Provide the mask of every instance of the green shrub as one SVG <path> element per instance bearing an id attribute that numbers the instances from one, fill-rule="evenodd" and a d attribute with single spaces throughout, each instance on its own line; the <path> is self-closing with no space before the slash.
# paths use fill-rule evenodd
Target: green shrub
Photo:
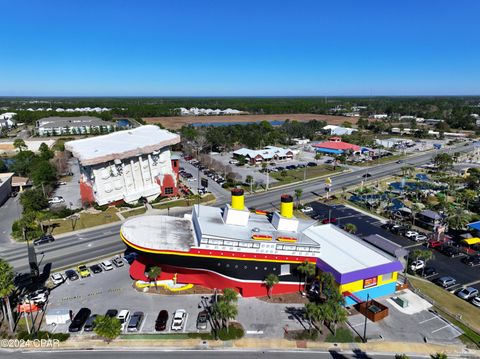
<path id="1" fill-rule="evenodd" d="M 30 335 L 27 331 L 23 331 L 17 334 L 17 339 L 21 340 L 46 339 L 54 339 L 58 340 L 62 342 L 66 341 L 69 337 L 70 335 L 66 333 L 51 333 L 47 331 L 39 331 L 35 334 L 37 335 L 31 334 Z"/>
<path id="2" fill-rule="evenodd" d="M 243 328 L 238 326 L 239 325 L 231 324 L 228 329 L 226 328 L 221 328 L 218 332 L 218 337 L 219 339 L 224 341 L 229 340 L 233 340 L 242 338 L 244 336 L 244 332 Z"/>
<path id="3" fill-rule="evenodd" d="M 336 335 L 330 334 L 326 337 L 325 341 L 327 342 L 348 343 L 354 342 L 354 338 L 352 334 L 349 329 L 343 328 L 338 328 L 337 331 Z"/>

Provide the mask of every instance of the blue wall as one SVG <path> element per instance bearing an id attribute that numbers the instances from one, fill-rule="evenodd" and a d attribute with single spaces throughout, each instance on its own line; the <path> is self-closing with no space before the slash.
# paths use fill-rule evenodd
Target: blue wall
<path id="1" fill-rule="evenodd" d="M 367 294 L 369 294 L 369 299 L 373 299 L 384 296 L 394 294 L 396 289 L 396 282 L 386 284 L 366 289 L 352 293 L 357 297 L 365 302 L 367 299 Z M 351 306 L 357 304 L 357 303 L 353 298 L 349 297 L 345 297 L 346 306 Z"/>

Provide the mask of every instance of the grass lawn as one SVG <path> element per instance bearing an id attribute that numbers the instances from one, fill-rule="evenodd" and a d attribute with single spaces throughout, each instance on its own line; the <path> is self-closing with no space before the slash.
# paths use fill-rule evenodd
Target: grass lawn
<path id="1" fill-rule="evenodd" d="M 54 228 L 52 232 L 53 235 L 56 235 L 76 230 L 84 229 L 101 225 L 114 222 L 120 220 L 116 214 L 118 209 L 114 207 L 110 207 L 103 212 L 99 213 L 80 213 L 80 218 L 76 222 L 74 229 L 72 227 L 72 220 L 68 219 L 53 219 L 45 222 L 48 223 L 56 223 L 60 226 Z"/>
<path id="2" fill-rule="evenodd" d="M 300 169 L 290 170 L 286 170 L 287 174 L 284 178 L 280 172 L 273 172 L 269 175 L 274 178 L 280 182 L 270 184 L 272 188 L 276 186 L 294 182 L 303 181 L 305 169 L 301 168 Z M 340 171 L 340 169 L 333 171 L 332 166 L 324 165 L 320 165 L 315 167 L 306 167 L 306 179 L 310 179 L 335 173 Z"/>
<path id="3" fill-rule="evenodd" d="M 199 201 L 196 199 L 181 199 L 179 200 L 164 202 L 157 203 L 152 205 L 153 208 L 158 209 L 164 209 L 176 207 L 186 207 L 191 206 L 197 203 Z M 215 196 L 211 193 L 207 194 L 201 198 L 200 203 L 210 202 L 211 201 L 215 200 Z"/>
<path id="4" fill-rule="evenodd" d="M 145 207 L 141 207 L 141 208 L 134 209 L 129 211 L 126 211 L 121 213 L 124 218 L 128 218 L 134 216 L 140 215 L 145 213 L 146 212 L 146 208 Z"/>
<path id="5" fill-rule="evenodd" d="M 167 340 L 190 339 L 197 339 L 195 338 L 206 340 L 210 340 L 214 339 L 211 333 L 208 332 L 204 333 L 176 333 L 154 334 L 136 334 L 120 335 L 119 337 L 120 339 L 145 340 L 145 339 L 150 340 Z"/>
<path id="6" fill-rule="evenodd" d="M 336 335 L 331 334 L 331 333 L 326 336 L 325 341 L 327 342 L 348 343 L 354 342 L 354 338 L 350 330 L 346 328 L 338 328 L 336 334 Z"/>
<path id="7" fill-rule="evenodd" d="M 454 316 L 461 315 L 461 321 L 467 325 L 477 333 L 477 343 L 480 343 L 480 319 L 480 309 L 450 293 L 438 286 L 432 283 L 409 276 L 409 280 L 415 288 L 419 289 L 425 295 L 434 300 L 435 306 L 440 310 Z"/>

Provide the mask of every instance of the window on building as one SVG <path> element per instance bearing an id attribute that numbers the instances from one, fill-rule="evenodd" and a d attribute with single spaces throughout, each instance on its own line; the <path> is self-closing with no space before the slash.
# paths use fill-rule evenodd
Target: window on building
<path id="1" fill-rule="evenodd" d="M 382 277 L 382 281 L 388 281 L 393 279 L 393 273 L 386 273 L 388 274 L 383 274 Z"/>
<path id="2" fill-rule="evenodd" d="M 282 264 L 280 270 L 280 275 L 287 275 L 291 274 L 291 268 L 290 264 Z"/>
<path id="3" fill-rule="evenodd" d="M 172 195 L 174 194 L 173 187 L 166 187 L 164 190 L 164 194 L 167 195 Z"/>

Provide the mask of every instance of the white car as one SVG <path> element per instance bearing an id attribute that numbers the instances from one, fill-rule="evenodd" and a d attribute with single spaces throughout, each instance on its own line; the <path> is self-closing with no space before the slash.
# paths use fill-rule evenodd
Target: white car
<path id="1" fill-rule="evenodd" d="M 130 319 L 130 312 L 127 310 L 121 310 L 118 314 L 116 318 L 120 321 L 121 325 L 121 331 L 123 332 L 128 324 L 128 323 Z"/>
<path id="2" fill-rule="evenodd" d="M 65 277 L 60 273 L 55 273 L 51 275 L 51 280 L 54 285 L 58 285 L 63 283 L 65 281 Z"/>
<path id="3" fill-rule="evenodd" d="M 478 307 L 480 307 L 480 296 L 475 296 L 477 297 L 474 297 L 471 301 L 472 304 Z"/>
<path id="4" fill-rule="evenodd" d="M 419 234 L 411 239 L 415 240 L 414 241 L 418 242 L 422 241 L 426 241 L 427 240 L 427 236 L 420 234 Z"/>
<path id="5" fill-rule="evenodd" d="M 64 198 L 60 196 L 56 196 L 49 199 L 48 203 L 51 204 L 57 204 L 65 202 Z"/>
<path id="6" fill-rule="evenodd" d="M 46 302 L 48 298 L 48 291 L 44 289 L 40 289 L 29 294 L 25 297 L 25 299 L 32 302 L 36 304 L 42 304 Z"/>
<path id="7" fill-rule="evenodd" d="M 231 164 L 235 165 L 239 163 L 239 161 L 234 159 L 232 160 L 231 161 L 230 159 L 229 164 Z"/>
<path id="8" fill-rule="evenodd" d="M 405 237 L 412 239 L 419 235 L 419 233 L 415 231 L 408 231 L 405 233 Z"/>
<path id="9" fill-rule="evenodd" d="M 101 262 L 101 267 L 102 265 L 103 270 L 108 271 L 113 270 L 113 264 L 108 260 L 106 260 Z"/>
<path id="10" fill-rule="evenodd" d="M 412 271 L 416 271 L 425 267 L 425 262 L 422 260 L 416 260 L 411 263 L 410 268 Z"/>
<path id="11" fill-rule="evenodd" d="M 182 309 L 179 309 L 175 311 L 172 321 L 171 328 L 172 331 L 178 331 L 182 330 L 185 323 L 186 315 L 187 315 L 186 311 Z"/>
<path id="12" fill-rule="evenodd" d="M 313 212 L 313 208 L 310 206 L 306 206 L 302 208 L 301 211 L 303 213 L 309 213 Z"/>
<path id="13" fill-rule="evenodd" d="M 187 179 L 188 182 L 192 182 L 197 181 L 197 179 L 193 177 Z"/>

